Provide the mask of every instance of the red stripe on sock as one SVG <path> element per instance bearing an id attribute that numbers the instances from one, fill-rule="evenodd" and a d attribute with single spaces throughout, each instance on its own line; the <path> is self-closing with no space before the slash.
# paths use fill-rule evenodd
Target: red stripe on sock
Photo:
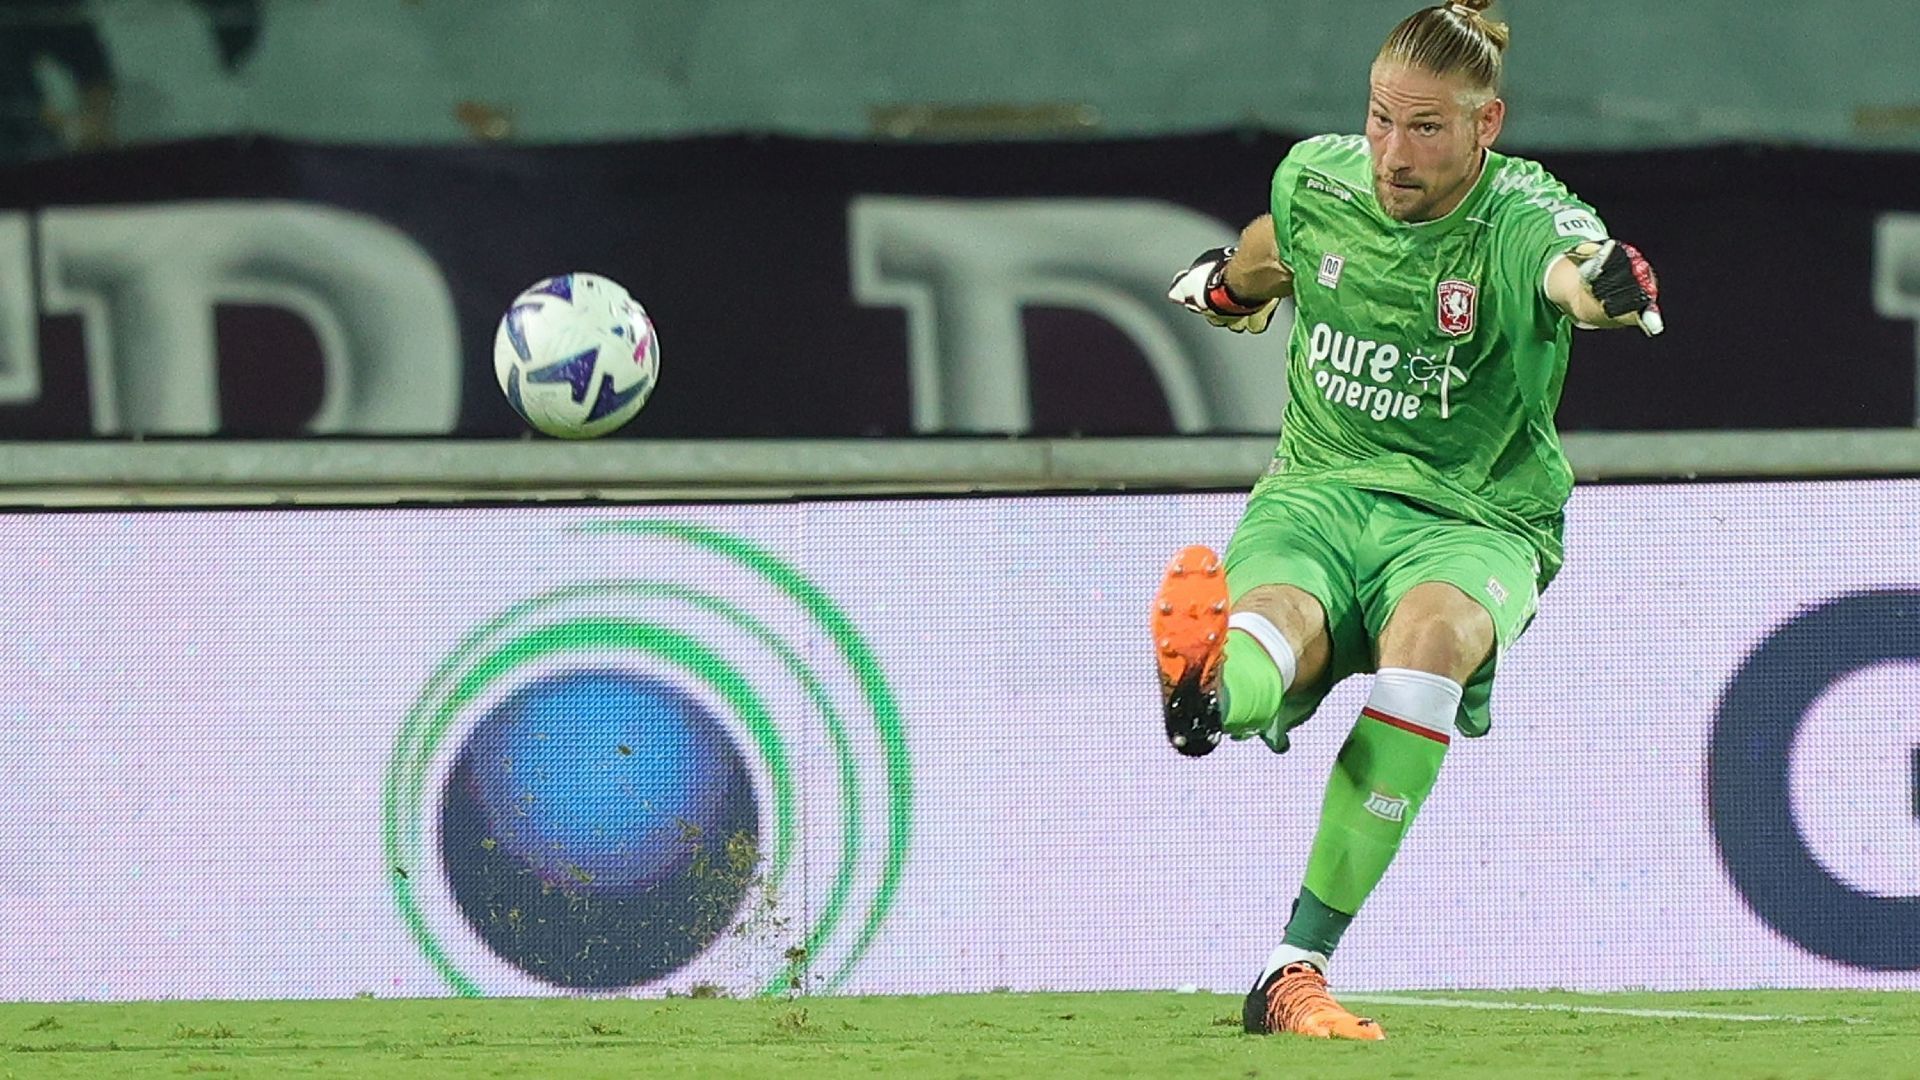
<path id="1" fill-rule="evenodd" d="M 1445 745 L 1451 743 L 1447 733 L 1437 732 L 1409 721 L 1387 714 L 1370 707 L 1363 707 L 1361 715 L 1407 732 L 1433 740 Z"/>

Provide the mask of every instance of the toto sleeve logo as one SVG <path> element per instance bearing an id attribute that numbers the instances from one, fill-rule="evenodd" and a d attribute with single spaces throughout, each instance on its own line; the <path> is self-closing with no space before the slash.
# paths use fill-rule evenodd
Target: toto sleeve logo
<path id="1" fill-rule="evenodd" d="M 1864 892 L 1839 879 L 1818 859 L 1794 818 L 1790 774 L 1794 741 L 1815 703 L 1832 687 L 1854 673 L 1882 664 L 1920 661 L 1920 590 L 1885 590 L 1841 596 L 1799 614 L 1773 630 L 1748 657 L 1730 681 L 1719 705 L 1708 756 L 1708 802 L 1712 828 L 1725 869 L 1754 912 L 1777 932 L 1811 952 L 1858 968 L 1887 971 L 1920 970 L 1920 896 L 1887 896 Z M 1887 746 L 1887 752 L 1912 757 L 1910 748 Z"/>

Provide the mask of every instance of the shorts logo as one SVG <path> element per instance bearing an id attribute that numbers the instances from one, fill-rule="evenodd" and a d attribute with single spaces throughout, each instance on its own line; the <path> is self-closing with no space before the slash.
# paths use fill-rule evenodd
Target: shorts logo
<path id="1" fill-rule="evenodd" d="M 1440 281 L 1437 287 L 1437 319 L 1440 332 L 1450 337 L 1460 337 L 1471 333 L 1475 326 L 1477 306 L 1477 288 L 1474 284 L 1458 279 Z"/>
<path id="2" fill-rule="evenodd" d="M 1486 584 L 1486 591 L 1498 604 L 1505 605 L 1510 597 L 1508 591 L 1496 578 L 1490 577 Z"/>
<path id="3" fill-rule="evenodd" d="M 1325 253 L 1321 262 L 1317 276 L 1318 283 L 1327 289 L 1335 289 L 1338 285 L 1344 265 L 1344 260 L 1341 256 L 1331 253 Z"/>
<path id="4" fill-rule="evenodd" d="M 1396 823 L 1404 821 L 1408 803 L 1408 799 L 1391 797 L 1376 791 L 1371 793 L 1363 807 L 1366 811 L 1382 819 Z"/>

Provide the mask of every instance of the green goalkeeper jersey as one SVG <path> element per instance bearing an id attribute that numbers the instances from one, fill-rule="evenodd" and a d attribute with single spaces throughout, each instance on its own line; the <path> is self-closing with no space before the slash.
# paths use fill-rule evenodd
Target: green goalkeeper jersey
<path id="1" fill-rule="evenodd" d="M 1543 588 L 1560 566 L 1562 511 L 1573 481 L 1553 423 L 1568 361 L 1572 321 L 1544 296 L 1545 273 L 1552 259 L 1580 242 L 1605 238 L 1598 215 L 1535 162 L 1490 152 L 1474 189 L 1448 216 L 1431 222 L 1407 223 L 1388 218 L 1375 199 L 1368 147 L 1363 137 L 1326 135 L 1294 145 L 1273 177 L 1272 212 L 1281 258 L 1294 272 L 1296 316 L 1288 347 L 1289 400 L 1274 466 L 1254 490 L 1327 481 L 1396 494 L 1450 516 L 1519 533 L 1539 552 L 1538 582 Z"/>

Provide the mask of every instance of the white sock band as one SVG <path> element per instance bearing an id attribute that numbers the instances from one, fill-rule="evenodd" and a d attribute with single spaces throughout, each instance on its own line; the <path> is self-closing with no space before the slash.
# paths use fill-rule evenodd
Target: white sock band
<path id="1" fill-rule="evenodd" d="M 1244 611 L 1231 613 L 1228 624 L 1229 631 L 1237 629 L 1245 632 L 1261 645 L 1278 670 L 1284 690 L 1291 690 L 1294 685 L 1297 667 L 1297 660 L 1292 649 L 1276 626 L 1263 615 L 1255 612 Z"/>
<path id="2" fill-rule="evenodd" d="M 1443 742 L 1449 739 L 1463 694 L 1462 685 L 1440 675 L 1411 669 L 1383 668 L 1378 671 L 1367 701 L 1367 711 L 1381 714 L 1438 735 Z"/>
<path id="3" fill-rule="evenodd" d="M 1260 981 L 1263 983 L 1277 971 L 1289 964 L 1303 961 L 1311 963 L 1324 975 L 1327 973 L 1330 961 L 1326 954 L 1311 951 L 1282 943 L 1272 951 Z"/>

